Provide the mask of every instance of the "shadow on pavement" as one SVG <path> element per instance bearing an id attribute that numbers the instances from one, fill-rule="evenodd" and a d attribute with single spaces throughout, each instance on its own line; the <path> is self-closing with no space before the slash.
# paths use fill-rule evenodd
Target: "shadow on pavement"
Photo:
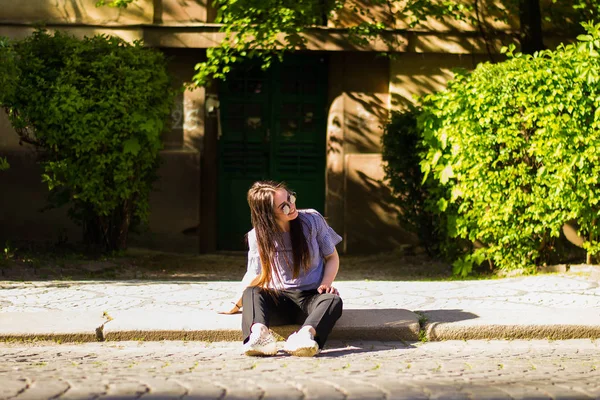
<path id="1" fill-rule="evenodd" d="M 336 341 L 331 341 L 331 343 L 327 343 L 324 350 L 316 357 L 321 358 L 335 358 L 358 354 L 365 353 L 373 353 L 398 349 L 414 349 L 415 347 L 411 342 L 385 342 L 385 346 L 380 342 L 355 342 L 345 345 Z"/>
<path id="2" fill-rule="evenodd" d="M 426 319 L 426 323 L 430 324 L 442 322 L 455 322 L 479 318 L 480 317 L 476 314 L 458 309 L 439 309 L 437 310 L 419 310 L 414 312 L 423 315 Z"/>
<path id="3" fill-rule="evenodd" d="M 198 255 L 167 253 L 149 253 L 129 252 L 122 256 L 107 256 L 94 259 L 81 255 L 57 255 L 40 251 L 36 252 L 15 252 L 15 254 L 0 256 L 0 281 L 50 281 L 54 280 L 101 281 L 126 281 L 130 280 L 153 281 L 240 281 L 246 272 L 247 257 L 245 252 L 230 254 L 206 254 Z M 453 269 L 447 264 L 432 259 L 423 254 L 413 255 L 390 252 L 370 255 L 340 255 L 340 269 L 336 281 L 374 280 L 387 281 L 410 280 L 428 280 L 451 279 Z"/>

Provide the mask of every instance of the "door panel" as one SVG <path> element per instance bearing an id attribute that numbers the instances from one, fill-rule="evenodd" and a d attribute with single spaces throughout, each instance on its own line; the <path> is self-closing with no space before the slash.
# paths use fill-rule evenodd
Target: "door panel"
<path id="1" fill-rule="evenodd" d="M 220 93 L 222 135 L 219 140 L 218 248 L 224 250 L 245 249 L 243 235 L 252 228 L 245 194 L 253 182 L 263 179 L 283 181 L 299 195 L 299 208 L 315 208 L 323 213 L 325 184 L 326 93 L 327 68 L 323 57 L 290 55 L 281 63 L 274 64 L 266 73 L 255 65 L 245 65 L 237 70 L 223 83 Z"/>
<path id="2" fill-rule="evenodd" d="M 327 66 L 324 58 L 320 56 L 307 57 L 292 55 L 286 59 L 288 64 L 279 65 L 280 69 L 279 89 L 274 92 L 275 99 L 274 104 L 274 145 L 272 161 L 272 175 L 276 181 L 284 181 L 298 193 L 298 208 L 315 208 L 322 213 L 325 200 L 325 168 L 326 126 L 327 110 L 326 106 L 327 90 Z"/>
<path id="3" fill-rule="evenodd" d="M 268 162 L 269 146 L 266 138 L 269 127 L 270 110 L 267 75 L 262 71 L 251 66 L 244 66 L 230 74 L 227 80 L 220 85 L 221 115 L 221 135 L 219 139 L 219 152 L 218 223 L 217 245 L 219 249 L 244 249 L 244 236 L 250 223 L 249 209 L 246 199 L 246 193 L 250 185 L 255 181 L 267 177 L 269 168 Z"/>

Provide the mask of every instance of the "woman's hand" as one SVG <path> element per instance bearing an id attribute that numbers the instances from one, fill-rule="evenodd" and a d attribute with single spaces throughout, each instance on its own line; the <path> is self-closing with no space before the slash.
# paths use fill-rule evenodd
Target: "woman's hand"
<path id="1" fill-rule="evenodd" d="M 325 284 L 321 284 L 317 289 L 318 292 L 322 294 L 325 293 L 329 293 L 337 295 L 339 295 L 339 293 L 337 289 L 330 285 Z"/>
<path id="2" fill-rule="evenodd" d="M 237 314 L 241 312 L 241 308 L 234 302 L 230 302 L 225 304 L 221 309 L 217 310 L 217 313 L 222 314 L 226 314 L 230 315 L 233 314 Z"/>

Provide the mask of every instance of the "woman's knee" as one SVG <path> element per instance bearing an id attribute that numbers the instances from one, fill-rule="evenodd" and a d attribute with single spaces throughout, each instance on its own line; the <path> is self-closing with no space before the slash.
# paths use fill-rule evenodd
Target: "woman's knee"
<path id="1" fill-rule="evenodd" d="M 244 290 L 244 294 L 252 293 L 255 289 L 256 291 L 256 286 L 249 286 L 245 289 Z"/>
<path id="2" fill-rule="evenodd" d="M 249 286 L 244 289 L 243 295 L 245 296 L 248 294 L 258 294 L 263 289 L 257 286 Z"/>
<path id="3" fill-rule="evenodd" d="M 341 316 L 343 308 L 343 302 L 342 298 L 338 295 L 334 295 L 334 297 L 332 300 L 332 304 L 333 308 L 337 314 L 338 313 Z"/>
<path id="4" fill-rule="evenodd" d="M 327 294 L 322 294 L 320 300 L 323 301 L 329 301 L 330 303 L 330 307 L 332 310 L 334 314 L 338 314 L 341 315 L 343 308 L 343 301 L 341 297 L 338 295 L 329 293 Z"/>

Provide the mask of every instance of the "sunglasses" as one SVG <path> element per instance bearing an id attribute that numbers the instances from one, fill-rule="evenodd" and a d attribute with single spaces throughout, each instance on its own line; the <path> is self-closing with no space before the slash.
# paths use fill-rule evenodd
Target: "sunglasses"
<path id="1" fill-rule="evenodd" d="M 295 192 L 288 192 L 287 202 L 284 202 L 280 204 L 279 208 L 283 213 L 285 215 L 289 215 L 291 211 L 291 206 L 295 204 L 296 203 L 296 199 L 297 197 Z"/>

